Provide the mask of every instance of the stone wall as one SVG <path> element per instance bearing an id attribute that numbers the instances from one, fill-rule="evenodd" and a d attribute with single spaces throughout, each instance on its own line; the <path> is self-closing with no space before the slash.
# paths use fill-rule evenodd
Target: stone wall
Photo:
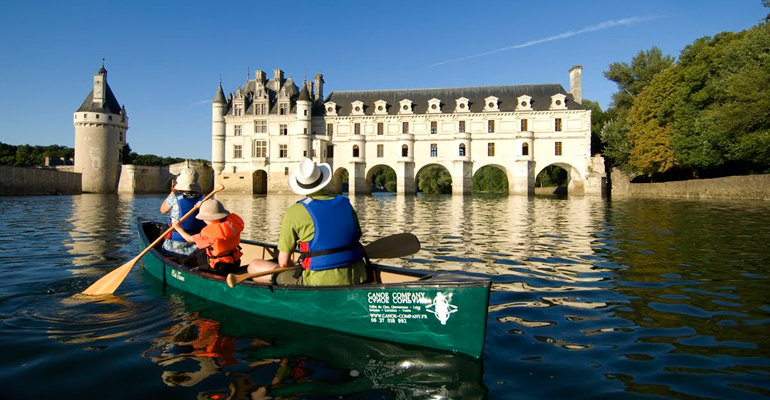
<path id="1" fill-rule="evenodd" d="M 199 174 L 199 183 L 202 189 L 202 193 L 207 193 L 213 190 L 213 170 L 209 162 L 191 161 L 185 161 L 183 162 L 161 167 L 151 166 L 125 165 L 122 166 L 118 187 L 118 193 L 132 193 L 136 194 L 145 193 L 169 193 L 171 186 L 171 180 L 174 176 L 178 175 L 182 168 L 189 167 L 195 169 Z"/>
<path id="2" fill-rule="evenodd" d="M 27 168 L 4 166 L 0 166 L 0 195 L 42 195 L 65 194 L 78 194 L 82 193 L 82 178 L 80 173 L 58 171 L 53 169 Z"/>
<path id="3" fill-rule="evenodd" d="M 739 176 L 658 183 L 631 183 L 629 177 L 617 169 L 613 168 L 612 173 L 612 182 L 611 197 L 641 197 L 658 198 L 662 197 L 693 198 L 738 199 L 757 200 L 770 200 L 770 175 L 757 175 Z"/>

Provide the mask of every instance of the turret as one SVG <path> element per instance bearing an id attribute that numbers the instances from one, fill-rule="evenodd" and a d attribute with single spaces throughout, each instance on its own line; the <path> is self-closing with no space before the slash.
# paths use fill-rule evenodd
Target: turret
<path id="1" fill-rule="evenodd" d="M 224 117 L 226 110 L 227 103 L 224 94 L 220 81 L 219 86 L 212 103 L 212 164 L 215 174 L 215 178 L 224 171 L 225 153 L 225 121 Z"/>
<path id="2" fill-rule="evenodd" d="M 308 88 L 307 81 L 302 86 L 300 93 L 296 100 L 296 120 L 294 123 L 292 142 L 290 148 L 293 148 L 293 159 L 299 159 L 302 157 L 312 157 L 312 149 L 310 133 L 311 129 L 312 111 L 311 107 L 312 103 Z"/>
<path id="3" fill-rule="evenodd" d="M 121 153 L 126 142 L 126 132 L 128 128 L 128 117 L 125 110 L 118 102 L 107 83 L 107 72 L 103 65 L 93 77 L 93 86 L 91 91 L 72 118 L 75 129 L 75 160 L 74 171 L 81 173 L 82 191 L 96 193 L 115 193 L 120 173 Z"/>

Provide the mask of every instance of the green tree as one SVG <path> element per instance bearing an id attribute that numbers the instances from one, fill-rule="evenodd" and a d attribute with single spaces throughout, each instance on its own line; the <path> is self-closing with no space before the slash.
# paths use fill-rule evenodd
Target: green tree
<path id="1" fill-rule="evenodd" d="M 423 193 L 430 194 L 452 194 L 452 180 L 448 171 L 441 166 L 431 165 L 420 171 L 418 175 L 418 187 Z"/>
<path id="2" fill-rule="evenodd" d="M 472 189 L 474 193 L 508 193 L 508 180 L 504 171 L 496 167 L 490 166 L 486 166 L 479 169 L 473 177 L 472 182 Z"/>
<path id="3" fill-rule="evenodd" d="M 625 166 L 628 161 L 632 147 L 632 143 L 628 137 L 629 127 L 628 115 L 629 110 L 622 109 L 614 111 L 614 116 L 605 122 L 600 132 L 600 136 L 601 140 L 604 145 L 604 154 L 611 160 L 613 165 L 618 166 Z"/>
<path id="4" fill-rule="evenodd" d="M 540 187 L 566 187 L 568 184 L 568 174 L 565 169 L 556 165 L 549 165 L 542 170 L 537 176 L 536 179 L 535 186 Z"/>
<path id="5" fill-rule="evenodd" d="M 380 191 L 396 192 L 397 180 L 396 173 L 392 168 L 384 166 L 380 166 L 372 173 L 372 181 L 373 189 Z"/>
<path id="6" fill-rule="evenodd" d="M 592 155 L 598 154 L 603 152 L 604 146 L 601 139 L 601 131 L 603 126 L 609 119 L 609 115 L 602 110 L 598 102 L 587 99 L 582 99 L 582 105 L 592 111 L 591 118 L 591 151 Z"/>

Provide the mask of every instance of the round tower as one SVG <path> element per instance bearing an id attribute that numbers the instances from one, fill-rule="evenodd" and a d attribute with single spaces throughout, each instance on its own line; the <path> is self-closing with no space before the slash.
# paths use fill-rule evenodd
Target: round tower
<path id="1" fill-rule="evenodd" d="M 125 107 L 121 107 L 111 90 L 107 82 L 107 72 L 103 65 L 93 77 L 93 88 L 80 107 L 74 114 L 73 122 L 75 129 L 75 150 L 74 171 L 81 173 L 82 187 L 82 192 L 99 193 L 116 193 L 119 176 L 122 150 L 126 142 L 126 132 L 128 128 L 128 118 L 126 114 Z"/>
<path id="2" fill-rule="evenodd" d="M 303 157 L 313 158 L 310 131 L 311 133 L 312 110 L 311 105 L 312 103 L 308 88 L 309 82 L 304 82 L 299 96 L 296 101 L 296 119 L 292 135 L 290 148 L 294 150 L 292 159 L 299 160 Z"/>
<path id="3" fill-rule="evenodd" d="M 219 177 L 224 169 L 225 163 L 225 120 L 224 116 L 226 112 L 227 104 L 221 84 L 221 79 L 219 86 L 212 103 L 212 165 L 215 176 L 215 183 L 219 181 Z"/>

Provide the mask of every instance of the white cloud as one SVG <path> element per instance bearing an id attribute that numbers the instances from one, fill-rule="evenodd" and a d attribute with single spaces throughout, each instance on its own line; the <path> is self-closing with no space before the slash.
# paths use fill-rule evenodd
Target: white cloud
<path id="1" fill-rule="evenodd" d="M 450 63 L 489 55 L 510 50 L 528 47 L 551 41 L 564 39 L 585 33 L 597 31 L 620 26 L 628 26 L 664 17 L 662 16 L 648 16 L 644 17 L 634 17 L 607 21 L 575 31 L 569 31 L 546 38 L 533 40 L 520 44 L 508 46 L 485 52 L 473 55 L 466 56 L 454 59 L 447 60 L 427 66 L 426 68 L 432 68 Z"/>

